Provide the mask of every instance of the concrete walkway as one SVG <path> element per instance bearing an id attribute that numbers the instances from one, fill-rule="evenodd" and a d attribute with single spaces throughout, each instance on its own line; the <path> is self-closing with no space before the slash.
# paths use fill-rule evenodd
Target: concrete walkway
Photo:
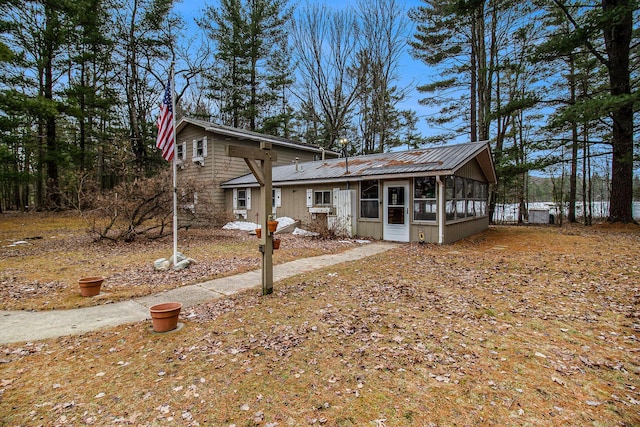
<path id="1" fill-rule="evenodd" d="M 261 269 L 250 272 L 208 281 L 203 283 L 181 287 L 157 294 L 126 301 L 78 309 L 31 312 L 27 311 L 0 311 L 0 344 L 38 340 L 68 335 L 79 334 L 121 324 L 146 320 L 150 319 L 149 307 L 159 303 L 174 301 L 181 302 L 184 309 L 209 301 L 233 294 L 246 289 L 261 287 Z M 361 245 L 342 253 L 305 258 L 274 266 L 274 284 L 278 281 L 301 273 L 367 257 L 390 250 L 397 245 L 382 242 Z"/>

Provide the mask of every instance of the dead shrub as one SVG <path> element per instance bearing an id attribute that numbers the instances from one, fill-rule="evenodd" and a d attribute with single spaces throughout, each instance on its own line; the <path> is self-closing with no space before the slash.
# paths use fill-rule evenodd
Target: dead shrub
<path id="1" fill-rule="evenodd" d="M 329 227 L 326 214 L 316 214 L 315 218 L 311 218 L 305 225 L 305 228 L 309 231 L 314 232 L 318 234 L 318 238 L 323 239 L 331 239 L 336 237 L 334 230 Z"/>
<path id="2" fill-rule="evenodd" d="M 86 206 L 94 206 L 91 210 L 80 212 L 88 225 L 88 232 L 97 240 L 106 240 L 130 242 L 142 237 L 148 239 L 155 239 L 163 237 L 172 233 L 173 211 L 173 184 L 170 170 L 165 170 L 150 178 L 138 178 L 118 184 L 112 191 L 96 193 L 87 196 Z M 197 188 L 192 182 L 182 182 L 178 195 L 178 208 L 181 214 L 188 216 L 194 216 L 193 203 Z"/>
<path id="3" fill-rule="evenodd" d="M 228 210 L 214 209 L 212 216 L 212 225 L 215 227 L 221 227 L 227 223 L 237 221 L 236 216 L 233 212 Z"/>

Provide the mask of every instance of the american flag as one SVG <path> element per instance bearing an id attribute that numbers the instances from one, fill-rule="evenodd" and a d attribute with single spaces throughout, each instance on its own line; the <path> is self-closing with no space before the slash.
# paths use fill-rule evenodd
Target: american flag
<path id="1" fill-rule="evenodd" d="M 161 149 L 163 158 L 168 161 L 172 161 L 174 156 L 174 136 L 173 103 L 171 81 L 171 76 L 167 83 L 162 104 L 160 110 L 160 115 L 158 119 L 158 132 L 156 146 Z"/>

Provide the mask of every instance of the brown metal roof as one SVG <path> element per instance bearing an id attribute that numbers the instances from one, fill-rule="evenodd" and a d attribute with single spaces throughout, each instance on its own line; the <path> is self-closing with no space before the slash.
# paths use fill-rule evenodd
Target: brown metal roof
<path id="1" fill-rule="evenodd" d="M 464 165 L 476 157 L 489 183 L 496 183 L 495 171 L 489 146 L 487 142 L 476 142 L 454 145 L 440 146 L 414 150 L 348 157 L 348 173 L 345 158 L 329 159 L 322 161 L 307 162 L 274 167 L 272 175 L 273 185 L 292 185 L 305 182 L 335 182 L 360 180 L 376 177 L 401 177 L 415 175 L 442 175 L 453 174 Z M 224 182 L 221 187 L 253 186 L 258 185 L 252 173 Z"/>

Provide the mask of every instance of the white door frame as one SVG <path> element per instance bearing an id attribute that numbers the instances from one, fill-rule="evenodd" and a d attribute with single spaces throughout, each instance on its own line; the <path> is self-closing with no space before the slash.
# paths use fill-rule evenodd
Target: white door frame
<path id="1" fill-rule="evenodd" d="M 393 241 L 410 242 L 410 219 L 409 215 L 410 201 L 410 185 L 409 181 L 392 181 L 388 182 L 384 182 L 383 189 L 383 239 Z"/>

